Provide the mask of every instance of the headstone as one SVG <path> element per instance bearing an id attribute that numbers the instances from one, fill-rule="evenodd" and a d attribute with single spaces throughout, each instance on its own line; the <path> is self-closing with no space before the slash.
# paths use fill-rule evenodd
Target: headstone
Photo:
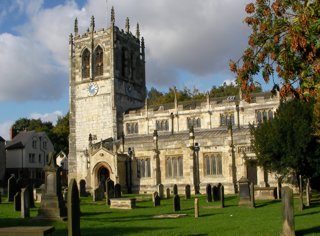
<path id="1" fill-rule="evenodd" d="M 294 236 L 295 234 L 294 214 L 294 209 L 293 202 L 294 204 L 293 197 L 293 190 L 288 187 L 283 187 L 281 192 L 282 198 L 282 210 L 283 218 L 282 231 L 282 235 L 287 236 Z"/>
<path id="2" fill-rule="evenodd" d="M 108 179 L 107 179 L 105 183 L 106 189 L 105 198 L 106 196 L 106 201 L 107 205 L 110 205 L 110 199 L 114 197 L 114 183 L 110 178 Z"/>
<path id="3" fill-rule="evenodd" d="M 220 194 L 221 208 L 224 208 L 225 207 L 224 202 L 224 187 L 222 184 L 220 187 Z"/>
<path id="4" fill-rule="evenodd" d="M 302 211 L 304 209 L 303 198 L 303 185 L 302 181 L 303 183 L 302 177 L 303 176 L 299 175 L 299 209 Z"/>
<path id="5" fill-rule="evenodd" d="M 181 210 L 180 205 L 180 199 L 179 195 L 176 194 L 175 196 L 174 194 L 173 203 L 174 212 L 179 211 Z"/>
<path id="6" fill-rule="evenodd" d="M 152 198 L 153 204 L 155 201 L 155 197 L 158 196 L 158 192 L 156 191 L 152 193 Z"/>
<path id="7" fill-rule="evenodd" d="M 166 198 L 169 199 L 170 197 L 170 188 L 167 188 L 166 191 Z"/>
<path id="8" fill-rule="evenodd" d="M 79 193 L 76 181 L 75 179 L 71 179 L 68 188 L 68 199 L 67 204 L 68 214 L 68 236 L 80 236 L 80 206 Z"/>
<path id="9" fill-rule="evenodd" d="M 102 185 L 100 185 L 94 190 L 93 195 L 93 200 L 94 202 L 99 201 L 101 201 L 103 199 L 104 195 L 104 189 Z"/>
<path id="10" fill-rule="evenodd" d="M 277 199 L 281 199 L 281 183 L 278 179 L 277 186 Z"/>
<path id="11" fill-rule="evenodd" d="M 29 184 L 28 186 L 29 198 L 30 204 L 30 208 L 35 208 L 34 197 L 34 188 L 33 184 Z"/>
<path id="12" fill-rule="evenodd" d="M 29 187 L 26 187 L 21 189 L 21 217 L 24 218 L 29 218 L 30 216 L 30 200 Z"/>
<path id="13" fill-rule="evenodd" d="M 159 197 L 162 199 L 164 198 L 164 187 L 161 183 L 160 185 L 159 183 L 158 188 Z"/>
<path id="14" fill-rule="evenodd" d="M 212 192 L 211 185 L 209 184 L 207 184 L 206 188 L 206 192 L 207 202 L 212 202 Z"/>
<path id="15" fill-rule="evenodd" d="M 218 186 L 213 186 L 212 189 L 212 196 L 214 202 L 219 201 L 219 190 Z"/>
<path id="16" fill-rule="evenodd" d="M 86 181 L 82 179 L 82 181 L 81 179 L 79 183 L 80 189 L 80 196 L 83 197 L 87 197 L 88 195 L 88 193 L 86 191 Z"/>
<path id="17" fill-rule="evenodd" d="M 186 185 L 185 188 L 185 199 L 190 199 L 191 197 L 191 190 L 190 185 Z"/>
<path id="18" fill-rule="evenodd" d="M 17 192 L 14 197 L 14 207 L 15 211 L 21 211 L 21 193 L 19 192 Z"/>
<path id="19" fill-rule="evenodd" d="M 161 200 L 159 195 L 157 194 L 154 199 L 154 204 L 155 208 L 156 206 L 160 206 L 160 202 Z"/>
<path id="20" fill-rule="evenodd" d="M 252 206 L 250 192 L 249 184 L 249 180 L 247 178 L 243 177 L 238 181 L 239 183 L 239 206 L 246 206 L 250 207 Z"/>
<path id="21" fill-rule="evenodd" d="M 121 198 L 121 185 L 120 184 L 116 184 L 114 187 L 114 197 L 117 198 Z"/>
<path id="22" fill-rule="evenodd" d="M 10 175 L 12 176 L 8 179 L 8 191 L 7 189 L 8 197 L 8 201 L 10 202 L 14 201 L 14 197 L 16 193 L 16 177 L 15 179 L 14 175 Z"/>
<path id="23" fill-rule="evenodd" d="M 306 187 L 306 206 L 309 207 L 310 205 L 310 180 L 308 177 Z"/>
<path id="24" fill-rule="evenodd" d="M 217 196 L 216 197 L 217 201 L 218 201 L 222 200 L 220 198 L 221 194 L 220 193 L 220 189 L 222 185 L 221 183 L 218 183 L 217 188 Z"/>
<path id="25" fill-rule="evenodd" d="M 174 184 L 173 189 L 173 193 L 174 195 L 178 195 L 178 188 L 176 184 Z"/>
<path id="26" fill-rule="evenodd" d="M 255 208 L 255 204 L 254 189 L 254 184 L 255 183 L 251 182 L 250 187 L 250 191 L 251 205 L 252 208 Z"/>
<path id="27" fill-rule="evenodd" d="M 195 218 L 198 218 L 199 216 L 199 199 L 197 198 L 195 198 L 194 206 L 195 214 Z"/>

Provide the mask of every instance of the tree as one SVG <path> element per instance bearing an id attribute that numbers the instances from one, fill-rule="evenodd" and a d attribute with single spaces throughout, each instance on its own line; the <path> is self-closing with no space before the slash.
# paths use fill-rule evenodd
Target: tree
<path id="1" fill-rule="evenodd" d="M 257 158 L 257 164 L 265 168 L 266 170 L 274 172 L 283 177 L 292 174 L 295 176 L 301 175 L 305 177 L 312 177 L 320 173 L 320 146 L 314 135 L 313 114 L 312 116 L 313 102 L 308 103 L 298 99 L 294 99 L 288 102 L 282 102 L 279 107 L 275 116 L 272 120 L 262 123 L 256 127 L 251 124 L 252 146 Z"/>
<path id="2" fill-rule="evenodd" d="M 231 61 L 230 66 L 231 71 L 235 72 L 237 77 L 237 82 L 241 87 L 247 101 L 251 99 L 250 94 L 254 89 L 257 83 L 254 77 L 260 72 L 265 82 L 269 82 L 270 78 L 274 76 L 275 72 L 280 79 L 281 84 L 274 83 L 274 89 L 279 89 L 282 97 L 292 93 L 298 98 L 307 100 L 318 93 L 320 88 L 320 1 L 316 0 L 256 0 L 256 2 L 248 4 L 245 9 L 249 15 L 244 20 L 252 30 L 248 43 L 249 47 L 245 50 L 242 57 L 237 62 Z"/>

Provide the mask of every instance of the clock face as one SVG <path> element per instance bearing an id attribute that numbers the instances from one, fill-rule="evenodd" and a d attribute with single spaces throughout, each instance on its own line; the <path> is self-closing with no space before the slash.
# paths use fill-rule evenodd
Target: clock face
<path id="1" fill-rule="evenodd" d="M 98 85 L 95 83 L 91 82 L 90 84 L 89 82 L 88 88 L 88 92 L 90 96 L 93 96 L 97 94 L 98 90 Z"/>

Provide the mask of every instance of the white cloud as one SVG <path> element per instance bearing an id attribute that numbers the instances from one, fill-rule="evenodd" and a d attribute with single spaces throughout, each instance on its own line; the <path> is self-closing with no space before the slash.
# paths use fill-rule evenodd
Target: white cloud
<path id="1" fill-rule="evenodd" d="M 14 123 L 14 121 L 7 121 L 0 123 L 0 136 L 6 140 L 9 140 L 10 138 L 10 129 L 11 127 Z"/>
<path id="2" fill-rule="evenodd" d="M 38 113 L 34 113 L 30 114 L 30 118 L 33 119 L 40 119 L 44 122 L 52 122 L 54 126 L 56 123 L 58 118 L 63 116 L 63 112 L 61 111 L 55 111 L 51 113 L 43 113 L 45 114 Z"/>

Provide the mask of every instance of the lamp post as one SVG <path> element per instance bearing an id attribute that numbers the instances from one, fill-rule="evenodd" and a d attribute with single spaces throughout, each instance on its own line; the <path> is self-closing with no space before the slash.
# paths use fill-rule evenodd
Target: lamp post
<path id="1" fill-rule="evenodd" d="M 195 194 L 199 194 L 200 192 L 200 185 L 199 166 L 199 154 L 200 148 L 199 143 L 195 143 L 194 127 L 192 125 L 189 130 L 189 140 L 191 141 L 191 145 L 190 147 L 193 152 L 192 156 L 193 158 L 193 178 Z"/>

